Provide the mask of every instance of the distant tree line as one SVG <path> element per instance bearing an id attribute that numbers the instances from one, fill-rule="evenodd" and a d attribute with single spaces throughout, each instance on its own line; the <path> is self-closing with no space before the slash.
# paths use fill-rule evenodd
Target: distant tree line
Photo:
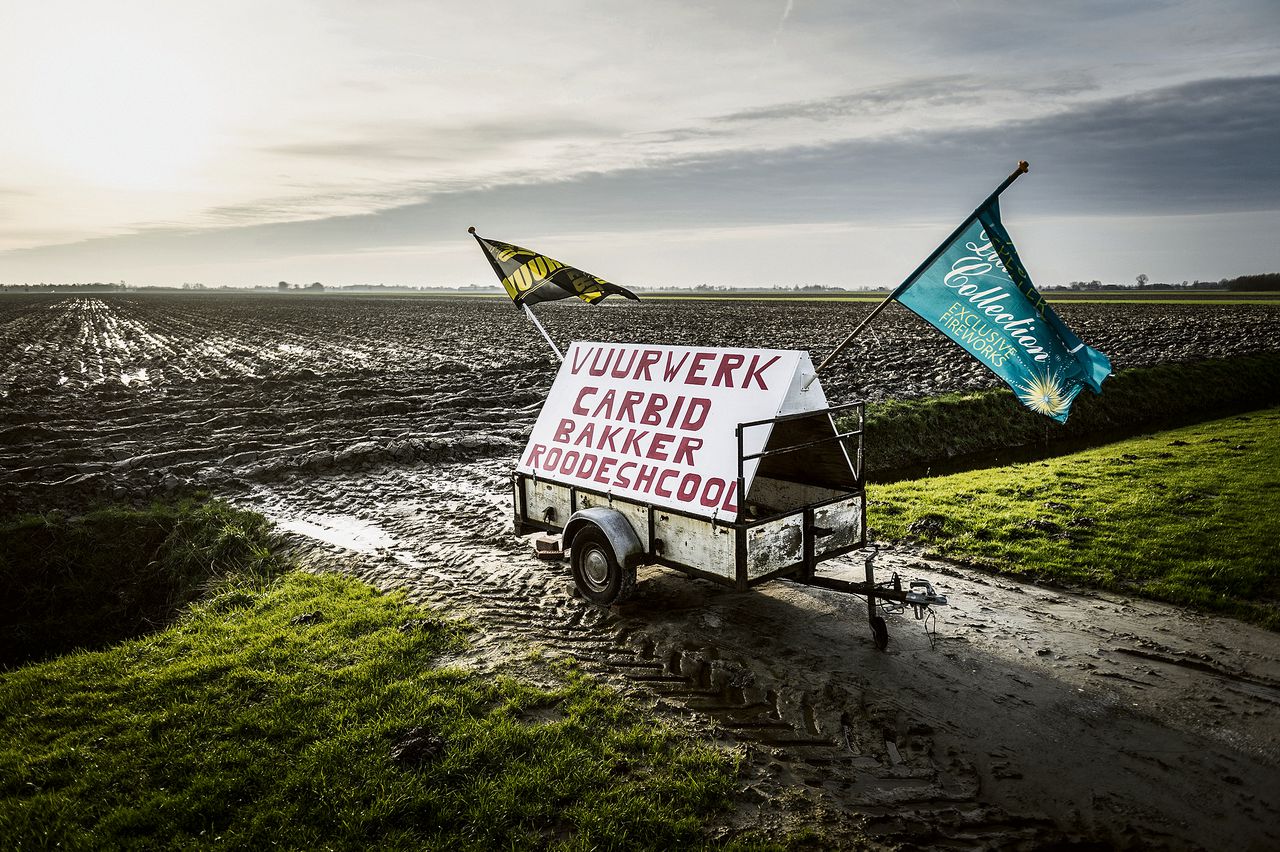
<path id="1" fill-rule="evenodd" d="M 1043 290 L 1070 291 L 1177 291 L 1181 290 L 1212 291 L 1263 291 L 1280 290 L 1280 273 L 1266 273 L 1232 278 L 1224 278 L 1216 281 L 1198 280 L 1167 283 L 1163 282 L 1152 282 L 1147 274 L 1138 274 L 1133 284 L 1104 283 L 1098 280 L 1084 281 L 1073 281 L 1065 285 L 1047 285 Z"/>
<path id="2" fill-rule="evenodd" d="M 116 283 L 104 283 L 100 282 L 63 284 L 12 284 L 0 285 L 0 291 L 13 292 L 122 292 L 128 289 L 124 281 Z"/>
<path id="3" fill-rule="evenodd" d="M 1267 273 L 1263 274 L 1241 276 L 1233 279 L 1224 279 L 1223 282 L 1228 290 L 1239 291 L 1273 291 L 1280 290 L 1280 273 Z"/>
<path id="4" fill-rule="evenodd" d="M 1041 288 L 1046 291 L 1176 291 L 1180 290 L 1239 291 L 1280 291 L 1280 273 L 1263 273 L 1213 281 L 1152 282 L 1146 274 L 1139 274 L 1133 284 L 1104 283 L 1099 280 L 1075 281 L 1061 285 L 1048 285 Z M 281 281 L 274 285 L 258 285 L 251 289 L 264 290 L 322 292 L 326 290 L 353 292 L 401 292 L 439 289 L 454 290 L 469 290 L 500 293 L 498 286 L 473 284 L 442 288 L 434 288 L 411 285 L 362 284 L 327 286 L 318 281 L 305 285 Z M 814 293 L 823 292 L 847 292 L 852 288 L 815 284 L 769 287 L 738 287 L 725 285 L 699 284 L 692 287 L 643 287 L 644 292 L 709 293 L 752 292 L 762 291 Z M 0 292 L 123 292 L 130 289 L 123 280 L 119 282 L 92 282 L 64 284 L 42 283 L 0 284 Z M 207 287 L 202 283 L 182 283 L 181 290 L 238 290 L 243 288 L 225 286 Z M 146 289 L 171 290 L 179 288 L 168 286 L 146 287 Z"/>
<path id="5" fill-rule="evenodd" d="M 767 291 L 772 292 L 849 292 L 851 288 L 839 286 L 815 284 L 797 285 L 753 286 L 717 285 L 711 284 L 699 284 L 691 287 L 681 286 L 666 286 L 660 287 L 654 286 L 638 285 L 635 289 L 645 292 L 658 293 L 722 293 Z"/>

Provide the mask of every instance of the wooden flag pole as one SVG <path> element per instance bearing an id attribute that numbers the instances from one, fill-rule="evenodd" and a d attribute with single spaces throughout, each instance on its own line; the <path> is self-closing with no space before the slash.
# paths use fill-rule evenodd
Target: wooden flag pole
<path id="1" fill-rule="evenodd" d="M 1020 161 L 1014 172 L 969 215 L 911 274 L 880 303 L 872 311 L 819 365 L 812 376 L 803 384 L 802 390 L 806 390 L 817 379 L 820 372 L 847 347 L 850 342 L 901 292 L 920 274 L 942 254 L 951 243 L 979 214 L 993 199 L 997 197 L 1020 176 L 1029 170 L 1028 161 Z"/>
<path id="2" fill-rule="evenodd" d="M 544 338 L 552 349 L 559 361 L 563 362 L 563 355 L 554 343 L 552 339 L 527 304 L 522 304 L 522 308 L 528 317 L 538 329 Z"/>

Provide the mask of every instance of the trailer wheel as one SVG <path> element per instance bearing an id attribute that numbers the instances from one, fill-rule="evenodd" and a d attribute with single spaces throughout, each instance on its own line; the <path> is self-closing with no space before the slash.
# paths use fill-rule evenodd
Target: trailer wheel
<path id="1" fill-rule="evenodd" d="M 873 616 L 870 621 L 875 646 L 879 651 L 884 651 L 887 647 L 889 639 L 886 622 L 882 616 Z"/>
<path id="2" fill-rule="evenodd" d="M 584 597 L 594 603 L 605 606 L 622 602 L 630 596 L 635 586 L 636 576 L 634 567 L 627 568 L 620 565 L 607 538 L 601 530 L 593 525 L 586 525 L 574 538 L 571 545 L 571 565 L 575 585 Z"/>

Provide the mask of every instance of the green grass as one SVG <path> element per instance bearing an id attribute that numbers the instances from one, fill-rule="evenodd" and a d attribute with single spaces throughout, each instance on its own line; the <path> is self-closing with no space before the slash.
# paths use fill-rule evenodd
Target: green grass
<path id="1" fill-rule="evenodd" d="M 1125 370 L 1106 380 L 1101 396 L 1084 390 L 1076 399 L 1067 424 L 1060 424 L 1028 410 L 1007 387 L 911 400 L 888 400 L 866 406 L 866 464 L 871 475 L 896 469 L 926 466 L 973 453 L 1003 453 L 1018 447 L 1045 447 L 1056 441 L 1085 439 L 1168 424 L 1159 421 L 1194 419 L 1265 407 L 1280 402 L 1280 352 Z M 840 424 L 848 429 L 856 424 L 850 418 Z"/>
<path id="2" fill-rule="evenodd" d="M 0 666 L 63 653 L 77 647 L 99 647 L 167 625 L 183 607 L 219 583 L 259 584 L 282 569 L 284 564 L 271 552 L 269 526 L 261 516 L 235 509 L 222 501 L 187 501 L 176 504 L 157 503 L 143 510 L 124 506 L 103 508 L 77 517 L 58 511 L 0 520 Z"/>
<path id="3" fill-rule="evenodd" d="M 736 766 L 729 757 L 644 716 L 568 663 L 526 662 L 541 685 L 513 676 L 478 675 L 443 663 L 442 656 L 464 647 L 463 627 L 348 579 L 294 573 L 258 590 L 230 588 L 198 605 L 170 629 L 99 652 L 81 652 L 0 674 L 0 833 L 8 848 L 473 849 L 661 849 L 704 845 L 703 816 L 724 809 L 736 785 Z M 416 726 L 440 738 L 438 751 L 418 764 L 401 765 L 389 755 L 398 737 Z"/>
<path id="4" fill-rule="evenodd" d="M 1280 630 L 1280 540 L 1275 527 L 1280 514 L 1280 410 L 1275 408 L 1151 435 L 1045 461 L 869 487 L 868 523 L 876 539 L 923 541 L 933 552 L 1003 573 L 1038 580 L 1111 589 L 1231 615 Z"/>

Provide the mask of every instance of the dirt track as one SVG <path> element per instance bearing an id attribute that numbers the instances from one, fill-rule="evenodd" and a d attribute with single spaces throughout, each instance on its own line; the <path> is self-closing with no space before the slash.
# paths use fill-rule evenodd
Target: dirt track
<path id="1" fill-rule="evenodd" d="M 1050 843 L 1280 849 L 1280 639 L 1231 620 L 1196 616 L 1157 605 L 1022 586 L 895 550 L 882 558 L 878 570 L 927 577 L 953 600 L 939 615 L 936 648 L 909 616 L 891 617 L 889 653 L 872 649 L 862 601 L 781 583 L 742 595 L 656 569 L 645 571 L 637 599 L 619 610 L 600 611 L 574 597 L 564 568 L 536 561 L 512 535 L 505 479 L 552 378 L 548 358 L 509 305 L 463 301 L 212 296 L 0 298 L 0 509 L 45 507 L 112 496 L 137 498 L 198 484 L 267 512 L 289 530 L 300 553 L 472 618 L 482 628 L 471 664 L 481 665 L 530 642 L 579 657 L 589 669 L 747 754 L 743 821 L 794 827 L 817 821 L 838 838 L 842 826 L 917 846 L 1038 848 Z M 547 307 L 543 319 L 558 338 L 813 348 L 815 340 L 834 340 L 870 306 L 738 303 Z M 1080 306 L 1063 307 L 1065 319 L 1122 368 L 1161 361 L 1280 349 L 1280 306 Z M 832 399 L 915 395 L 989 385 L 990 379 L 902 311 L 898 311 L 826 386 Z"/>
<path id="2" fill-rule="evenodd" d="M 1161 605 L 1026 586 L 893 549 L 880 557 L 878 569 L 928 578 L 953 601 L 939 612 L 935 647 L 909 612 L 890 618 L 891 649 L 881 654 L 871 644 L 863 600 L 781 582 L 740 594 L 658 568 L 644 570 L 636 599 L 620 608 L 601 610 L 576 598 L 563 565 L 541 562 L 511 532 L 506 481 L 509 459 L 257 487 L 246 502 L 279 520 L 312 564 L 331 566 L 469 618 L 481 628 L 477 665 L 535 644 L 580 658 L 586 667 L 748 753 L 751 797 L 743 805 L 755 822 L 794 827 L 813 820 L 861 827 L 888 842 L 961 848 L 1039 848 L 1048 843 L 1090 843 L 1147 848 L 1276 848 L 1280 841 L 1280 643 L 1273 634 L 1226 619 L 1196 616 Z M 837 562 L 833 574 L 861 567 Z"/>

